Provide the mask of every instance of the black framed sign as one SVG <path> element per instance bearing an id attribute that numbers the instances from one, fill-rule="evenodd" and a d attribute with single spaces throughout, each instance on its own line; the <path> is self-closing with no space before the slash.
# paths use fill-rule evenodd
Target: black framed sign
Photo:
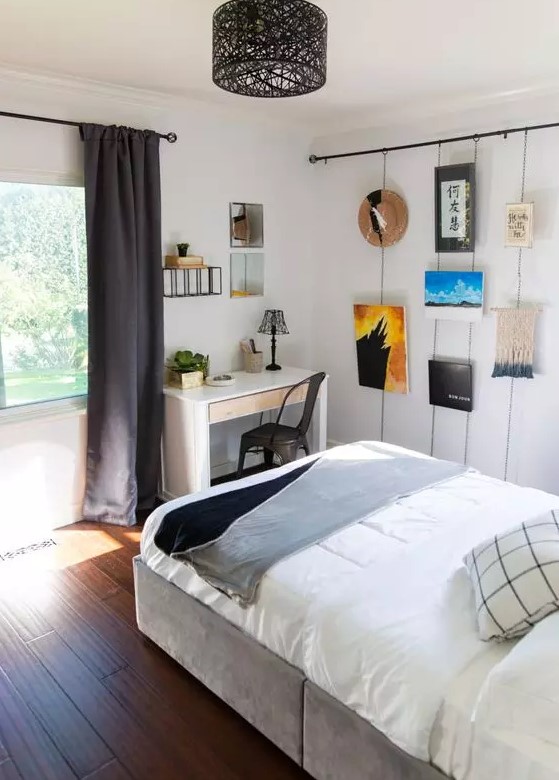
<path id="1" fill-rule="evenodd" d="M 472 365 L 448 361 L 429 360 L 429 396 L 430 404 L 469 412 L 473 410 L 472 391 Z"/>
<path id="2" fill-rule="evenodd" d="M 443 166 L 435 168 L 435 246 L 437 252 L 473 252 L 475 245 L 475 163 L 466 163 L 464 164 Z"/>

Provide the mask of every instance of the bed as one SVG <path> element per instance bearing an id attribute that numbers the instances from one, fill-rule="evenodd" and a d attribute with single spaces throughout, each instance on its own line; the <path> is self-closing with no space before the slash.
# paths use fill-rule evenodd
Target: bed
<path id="1" fill-rule="evenodd" d="M 306 463 L 305 459 L 278 469 L 170 502 L 154 511 L 144 526 L 140 556 L 134 561 L 138 626 L 141 630 L 318 780 L 345 780 L 349 778 L 490 780 L 559 780 L 559 741 L 537 721 L 519 726 L 502 716 L 521 695 L 500 682 L 501 671 L 526 666 L 526 649 L 536 654 L 550 645 L 538 626 L 523 640 L 498 644 L 481 642 L 477 636 L 472 593 L 461 559 L 470 547 L 490 535 L 559 505 L 559 498 L 536 490 L 510 485 L 470 471 L 403 498 L 275 565 L 263 579 L 256 602 L 244 608 L 199 577 L 191 567 L 164 554 L 154 542 L 165 516 L 177 507 L 274 478 Z M 380 457 L 417 455 L 389 445 L 375 445 Z M 540 721 L 559 713 L 542 701 Z M 330 451 L 330 457 L 347 457 L 348 447 Z M 541 623 L 548 632 L 553 615 Z"/>

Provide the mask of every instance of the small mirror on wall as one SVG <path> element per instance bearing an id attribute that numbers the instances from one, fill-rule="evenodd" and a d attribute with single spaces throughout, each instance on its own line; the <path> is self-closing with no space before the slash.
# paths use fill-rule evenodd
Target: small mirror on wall
<path id="1" fill-rule="evenodd" d="M 245 203 L 234 202 L 230 204 L 230 247 L 263 247 L 263 208 L 262 204 Z"/>
<path id="2" fill-rule="evenodd" d="M 264 294 L 264 254 L 260 253 L 232 253 L 230 263 L 231 297 L 234 298 L 261 296 Z"/>

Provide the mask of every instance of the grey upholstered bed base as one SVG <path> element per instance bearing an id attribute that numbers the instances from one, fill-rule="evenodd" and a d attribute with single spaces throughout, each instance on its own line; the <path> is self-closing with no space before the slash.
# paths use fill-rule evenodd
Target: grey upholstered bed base
<path id="1" fill-rule="evenodd" d="M 273 742 L 317 780 L 440 780 L 445 777 L 437 769 L 404 753 L 366 721 L 308 681 L 302 673 L 232 625 L 209 608 L 150 570 L 137 556 L 134 560 L 137 621 L 141 631 Z"/>

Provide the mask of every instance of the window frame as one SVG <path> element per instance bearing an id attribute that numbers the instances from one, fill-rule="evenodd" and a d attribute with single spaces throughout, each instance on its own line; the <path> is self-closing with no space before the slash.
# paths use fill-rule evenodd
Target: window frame
<path id="1" fill-rule="evenodd" d="M 6 423 L 13 422 L 22 422 L 42 418 L 61 417 L 81 415 L 86 413 L 87 405 L 87 394 L 83 394 L 60 399 L 33 402 L 0 409 L 0 426 Z"/>
<path id="2" fill-rule="evenodd" d="M 64 398 L 32 402 L 8 407 L 0 408 L 0 425 L 11 422 L 21 422 L 40 418 L 74 416 L 86 413 L 88 393 L 84 393 Z M 0 182 L 7 183 L 13 183 L 76 187 L 84 188 L 83 173 L 77 171 L 67 172 L 52 170 L 41 170 L 14 168 L 0 168 Z"/>

